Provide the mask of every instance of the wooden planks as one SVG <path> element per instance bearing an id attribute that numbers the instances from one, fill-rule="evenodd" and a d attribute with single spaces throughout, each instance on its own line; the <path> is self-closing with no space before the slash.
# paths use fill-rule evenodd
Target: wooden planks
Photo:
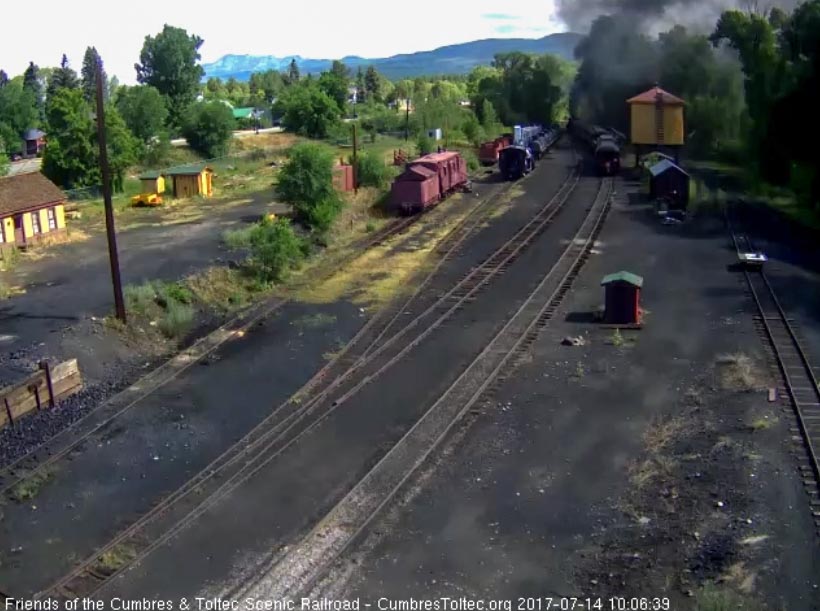
<path id="1" fill-rule="evenodd" d="M 0 428 L 13 424 L 21 418 L 36 410 L 47 409 L 59 401 L 81 390 L 83 386 L 82 379 L 77 360 L 72 359 L 51 367 L 46 362 L 40 364 L 41 368 L 22 381 L 12 386 L 0 390 Z"/>

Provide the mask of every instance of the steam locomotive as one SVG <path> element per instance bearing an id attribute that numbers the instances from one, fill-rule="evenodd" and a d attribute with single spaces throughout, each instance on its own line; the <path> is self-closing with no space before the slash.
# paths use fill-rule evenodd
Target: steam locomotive
<path id="1" fill-rule="evenodd" d="M 598 173 L 603 176 L 617 175 L 620 171 L 621 145 L 622 137 L 618 132 L 598 126 L 589 125 L 573 117 L 568 124 L 568 130 L 576 139 L 581 141 L 592 153 Z"/>

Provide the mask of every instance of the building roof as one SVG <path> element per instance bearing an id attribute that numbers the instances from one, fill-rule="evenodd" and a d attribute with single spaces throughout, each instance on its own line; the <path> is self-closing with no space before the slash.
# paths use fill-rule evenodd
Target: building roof
<path id="1" fill-rule="evenodd" d="M 641 288 L 643 284 L 643 278 L 630 272 L 624 271 L 618 272 L 605 276 L 601 282 L 601 285 L 605 285 L 617 282 L 625 282 L 639 288 Z"/>
<path id="2" fill-rule="evenodd" d="M 154 180 L 162 176 L 164 174 L 158 170 L 150 170 L 145 172 L 144 172 L 138 176 L 138 180 Z"/>
<path id="3" fill-rule="evenodd" d="M 657 86 L 627 100 L 628 104 L 638 103 L 639 104 L 653 104 L 657 103 L 659 97 L 663 104 L 670 105 L 681 105 L 685 104 L 684 100 L 664 90 Z"/>
<path id="4" fill-rule="evenodd" d="M 206 163 L 195 163 L 186 165 L 178 166 L 166 170 L 162 173 L 167 176 L 188 175 L 195 175 L 200 174 L 204 171 L 213 171 Z"/>
<path id="5" fill-rule="evenodd" d="M 0 179 L 0 215 L 12 214 L 64 201 L 66 197 L 62 190 L 60 189 L 40 172 L 21 174 Z"/>
<path id="6" fill-rule="evenodd" d="M 36 129 L 27 129 L 23 135 L 23 140 L 27 141 L 36 140 L 42 138 L 46 135 L 42 130 Z"/>
<path id="7" fill-rule="evenodd" d="M 234 118 L 239 119 L 243 119 L 252 118 L 255 113 L 255 109 L 252 107 L 245 107 L 241 108 L 233 108 L 233 114 Z"/>
<path id="8" fill-rule="evenodd" d="M 686 176 L 689 176 L 689 174 L 669 159 L 662 159 L 661 161 L 649 168 L 650 174 L 654 177 L 664 173 L 669 170 L 674 170 Z"/>

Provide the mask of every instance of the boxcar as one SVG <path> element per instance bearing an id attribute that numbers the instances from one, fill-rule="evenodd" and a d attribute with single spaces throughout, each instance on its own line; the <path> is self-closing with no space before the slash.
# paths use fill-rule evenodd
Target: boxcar
<path id="1" fill-rule="evenodd" d="M 391 189 L 391 204 L 394 209 L 406 214 L 422 211 L 438 202 L 452 192 L 465 186 L 468 182 L 466 163 L 458 152 L 443 152 L 428 155 L 410 162 L 405 170 L 394 182 Z"/>

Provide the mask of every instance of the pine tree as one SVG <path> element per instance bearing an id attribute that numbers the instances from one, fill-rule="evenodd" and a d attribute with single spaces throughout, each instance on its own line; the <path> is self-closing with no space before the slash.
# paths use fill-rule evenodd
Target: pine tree
<path id="1" fill-rule="evenodd" d="M 380 93 L 381 85 L 379 76 L 375 68 L 372 65 L 368 67 L 364 77 L 364 86 L 367 93 L 367 98 L 376 101 L 380 101 Z"/>
<path id="2" fill-rule="evenodd" d="M 357 103 L 361 103 L 365 102 L 367 97 L 366 91 L 365 80 L 365 76 L 360 66 L 357 71 L 356 80 L 356 89 Z"/>
<path id="3" fill-rule="evenodd" d="M 31 62 L 24 73 L 23 88 L 30 91 L 34 97 L 39 119 L 42 123 L 45 119 L 45 102 L 43 92 L 43 85 L 40 79 L 39 67 Z"/>
<path id="4" fill-rule="evenodd" d="M 95 47 L 88 47 L 85 52 L 81 71 L 82 81 L 82 87 L 85 99 L 89 104 L 94 101 L 96 94 L 96 66 L 98 62 L 102 68 L 103 63 L 101 58 Z M 107 99 L 109 91 L 107 76 L 103 68 L 101 72 L 104 98 Z"/>
<path id="5" fill-rule="evenodd" d="M 3 87 L 8 84 L 9 80 L 8 74 L 4 71 L 5 70 L 0 69 L 0 87 Z"/>
<path id="6" fill-rule="evenodd" d="M 60 67 L 55 70 L 50 79 L 47 91 L 47 97 L 51 97 L 58 89 L 75 89 L 79 88 L 80 82 L 76 72 L 70 66 L 66 55 L 63 54 Z"/>
<path id="7" fill-rule="evenodd" d="M 293 84 L 297 83 L 300 79 L 300 72 L 296 60 L 292 58 L 288 71 L 287 78 L 289 84 Z"/>

